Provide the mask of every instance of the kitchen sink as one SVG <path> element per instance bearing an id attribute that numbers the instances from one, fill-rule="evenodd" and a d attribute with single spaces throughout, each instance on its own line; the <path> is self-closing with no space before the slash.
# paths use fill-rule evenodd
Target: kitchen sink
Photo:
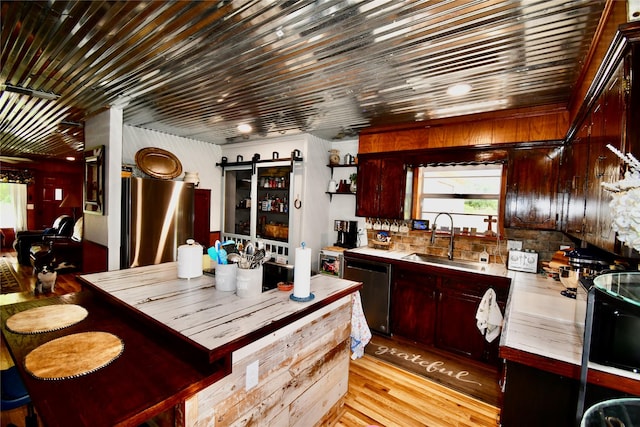
<path id="1" fill-rule="evenodd" d="M 401 258 L 405 260 L 417 262 L 434 265 L 474 271 L 486 271 L 486 264 L 471 261 L 451 260 L 447 258 L 439 257 L 431 255 L 418 253 L 414 253 Z"/>

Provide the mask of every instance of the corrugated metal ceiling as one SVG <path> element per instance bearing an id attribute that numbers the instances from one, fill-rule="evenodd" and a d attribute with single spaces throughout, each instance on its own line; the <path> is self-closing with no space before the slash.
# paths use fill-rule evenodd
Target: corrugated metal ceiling
<path id="1" fill-rule="evenodd" d="M 4 90 L 0 96 L 0 153 L 5 156 L 60 156 L 83 149 L 82 121 L 89 115 L 113 105 L 124 108 L 124 123 L 218 144 L 245 140 L 235 127 L 246 121 L 254 126 L 253 138 L 307 132 L 329 139 L 353 135 L 372 123 L 388 123 L 455 116 L 492 110 L 568 102 L 604 6 L 604 1 L 523 0 L 519 1 L 485 0 L 408 1 L 388 0 L 312 0 L 163 1 L 1 1 L 2 84 L 59 95 L 54 101 Z M 454 83 L 469 83 L 472 91 L 458 98 L 446 94 L 447 88 Z"/>

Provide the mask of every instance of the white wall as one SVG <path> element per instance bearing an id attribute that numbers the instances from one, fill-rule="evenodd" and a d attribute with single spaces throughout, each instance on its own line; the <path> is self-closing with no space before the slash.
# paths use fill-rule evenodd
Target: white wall
<path id="1" fill-rule="evenodd" d="M 182 179 L 185 172 L 198 172 L 200 179 L 199 188 L 207 188 L 212 190 L 211 216 L 211 229 L 215 231 L 220 228 L 220 200 L 221 172 L 214 164 L 220 161 L 221 155 L 220 146 L 213 144 L 130 126 L 123 126 L 121 109 L 112 108 L 88 119 L 85 126 L 85 144 L 88 149 L 104 144 L 106 157 L 105 166 L 105 206 L 103 215 L 89 213 L 85 215 L 85 226 L 84 237 L 88 240 L 108 247 L 108 270 L 116 270 L 120 268 L 121 202 L 121 169 L 123 164 L 135 165 L 135 153 L 142 148 L 157 147 L 170 151 L 177 156 L 183 167 L 183 174 L 175 179 Z"/>
<path id="2" fill-rule="evenodd" d="M 360 235 L 359 246 L 366 246 L 367 242 L 366 233 L 364 232 L 365 226 L 365 217 L 355 217 L 356 204 L 356 200 L 355 196 L 343 195 L 334 195 L 329 210 L 329 216 L 328 233 L 330 237 L 329 243 L 334 244 L 337 238 L 337 233 L 334 229 L 334 220 L 341 220 L 358 221 L 358 228 L 364 230 Z M 358 150 L 358 139 L 350 139 L 352 140 L 333 141 L 330 148 L 340 150 L 341 162 L 339 163 L 343 164 L 345 155 L 350 154 L 356 157 Z M 357 168 L 334 168 L 333 179 L 339 183 L 341 179 L 349 181 L 349 177 L 352 173 L 357 172 Z M 328 164 L 328 155 L 327 160 L 326 164 Z"/>
<path id="3" fill-rule="evenodd" d="M 168 151 L 175 155 L 182 164 L 183 172 L 176 180 L 183 180 L 185 172 L 195 172 L 199 174 L 200 182 L 197 188 L 211 189 L 211 231 L 220 230 L 221 201 L 220 197 L 221 181 L 221 170 L 214 165 L 222 158 L 221 150 L 219 145 L 181 137 L 136 127 L 125 125 L 123 128 L 122 159 L 123 164 L 135 166 L 135 153 L 141 149 L 148 147 L 157 147 Z"/>
<path id="4" fill-rule="evenodd" d="M 108 270 L 119 270 L 120 262 L 120 211 L 121 189 L 120 181 L 122 136 L 122 120 L 123 114 L 121 109 L 113 108 L 87 119 L 85 126 L 85 146 L 90 149 L 101 145 L 105 145 L 105 190 L 103 211 L 102 215 L 91 213 L 84 213 L 84 230 L 83 239 L 108 247 Z"/>

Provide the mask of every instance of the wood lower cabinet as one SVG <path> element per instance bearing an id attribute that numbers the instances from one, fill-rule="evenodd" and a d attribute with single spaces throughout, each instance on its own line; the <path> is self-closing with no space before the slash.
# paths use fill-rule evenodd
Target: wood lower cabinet
<path id="1" fill-rule="evenodd" d="M 393 272 L 390 319 L 391 323 L 391 333 L 422 344 L 431 345 L 460 355 L 491 364 L 498 364 L 499 338 L 489 343 L 478 329 L 475 316 L 480 303 L 486 291 L 492 287 L 496 293 L 498 304 L 503 314 L 508 296 L 510 279 L 412 263 L 399 263 L 393 265 Z"/>
<path id="2" fill-rule="evenodd" d="M 482 359 L 485 349 L 485 341 L 479 330 L 469 327 L 476 324 L 475 315 L 482 298 L 462 291 L 444 289 L 439 292 L 438 300 L 437 337 L 437 347 L 445 350 L 450 351 L 478 360 Z"/>
<path id="3" fill-rule="evenodd" d="M 503 314 L 508 296 L 509 284 L 500 278 L 488 276 L 460 274 L 456 272 L 449 275 L 443 275 L 439 284 L 438 305 L 436 324 L 436 347 L 477 360 L 494 364 L 498 363 L 499 339 L 488 342 L 485 337 L 477 327 L 476 312 L 486 292 L 491 288 L 496 292 L 498 306 Z"/>
<path id="4" fill-rule="evenodd" d="M 393 269 L 391 302 L 390 326 L 393 334 L 405 337 L 417 342 L 430 346 L 434 344 L 434 337 L 436 313 L 437 276 L 408 268 Z"/>
<path id="5" fill-rule="evenodd" d="M 504 370 L 504 389 L 500 420 L 502 427 L 563 427 L 576 425 L 576 415 L 579 391 L 579 380 L 515 362 L 506 360 Z M 589 384 L 586 390 L 585 401 L 585 410 L 597 403 L 606 400 L 633 396 L 628 394 L 593 384 Z"/>

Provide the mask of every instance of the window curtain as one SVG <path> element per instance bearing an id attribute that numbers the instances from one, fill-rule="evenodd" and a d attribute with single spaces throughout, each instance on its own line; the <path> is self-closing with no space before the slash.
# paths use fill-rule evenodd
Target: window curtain
<path id="1" fill-rule="evenodd" d="M 27 230 L 27 214 L 26 210 L 27 204 L 27 185 L 15 183 L 0 183 L 0 226 L 3 228 L 12 228 L 16 231 Z"/>

